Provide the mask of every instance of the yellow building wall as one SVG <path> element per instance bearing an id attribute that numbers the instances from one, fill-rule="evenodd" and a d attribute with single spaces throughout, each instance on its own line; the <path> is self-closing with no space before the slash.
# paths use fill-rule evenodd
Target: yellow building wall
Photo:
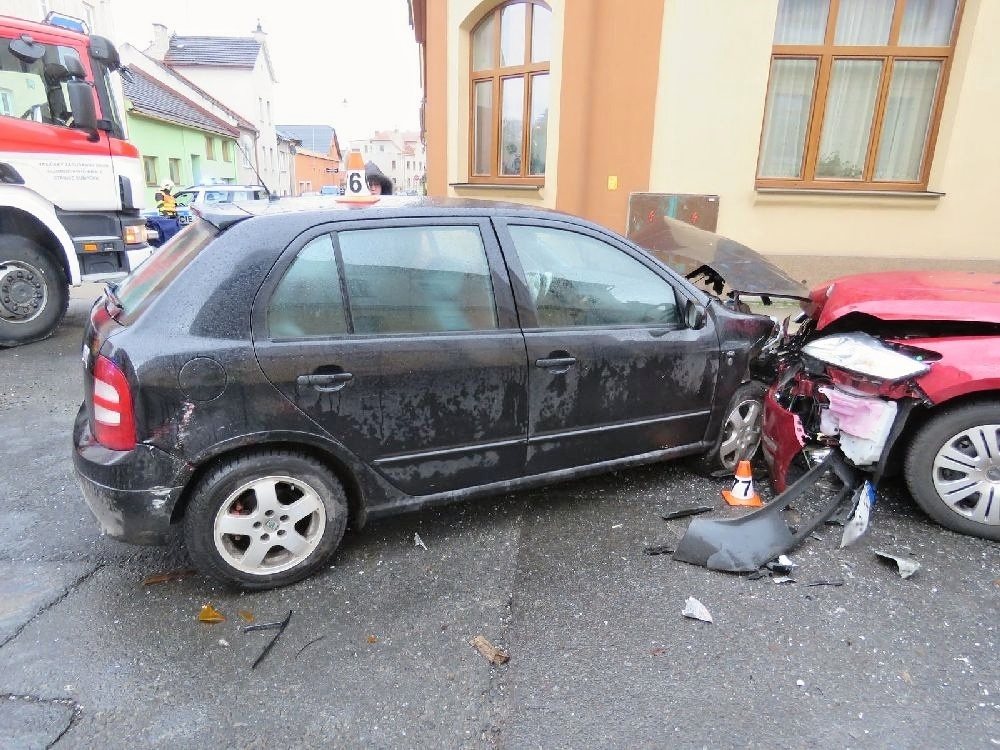
<path id="1" fill-rule="evenodd" d="M 1000 200 L 1000 139 L 995 135 L 1000 117 L 1000 1 L 967 0 L 927 190 L 945 194 L 941 197 L 806 194 L 757 192 L 754 182 L 778 0 L 666 0 L 653 152 L 650 168 L 650 191 L 719 194 L 719 231 L 770 256 L 799 278 L 816 282 L 842 272 L 921 266 L 1000 270 L 1000 246 L 997 204 Z"/>
<path id="2" fill-rule="evenodd" d="M 1000 199 L 1000 139 L 995 134 L 1000 115 L 1000 0 L 967 0 L 933 160 L 928 190 L 942 196 L 775 193 L 757 191 L 754 184 L 778 0 L 631 0 L 622 22 L 635 26 L 642 17 L 660 19 L 659 43 L 653 60 L 625 54 L 612 72 L 625 91 L 638 76 L 652 97 L 651 138 L 637 137 L 628 112 L 610 112 L 600 96 L 591 97 L 578 70 L 580 39 L 565 39 L 566 29 L 587 28 L 587 15 L 600 21 L 591 28 L 620 37 L 622 28 L 606 29 L 606 0 L 551 0 L 553 26 L 550 104 L 546 180 L 541 190 L 500 189 L 465 186 L 469 170 L 469 30 L 498 3 L 494 0 L 446 0 L 447 5 L 428 3 L 428 161 L 430 194 L 507 200 L 575 212 L 624 232 L 626 221 L 625 196 L 608 191 L 607 180 L 622 163 L 626 192 L 702 193 L 720 195 L 718 231 L 747 244 L 775 260 L 796 277 L 813 283 L 839 273 L 885 268 L 948 267 L 1000 271 L 1000 245 L 996 204 Z M 613 53 L 619 41 L 596 40 L 593 49 Z M 594 162 L 582 169 L 577 151 Z M 585 135 L 597 123 L 597 135 Z M 617 131 L 607 123 L 622 123 Z"/>

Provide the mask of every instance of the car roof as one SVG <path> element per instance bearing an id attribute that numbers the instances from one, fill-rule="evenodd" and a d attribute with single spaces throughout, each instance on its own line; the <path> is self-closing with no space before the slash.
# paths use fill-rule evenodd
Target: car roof
<path id="1" fill-rule="evenodd" d="M 353 202 L 343 196 L 329 195 L 283 197 L 272 200 L 242 201 L 223 204 L 211 204 L 197 211 L 201 217 L 221 230 L 247 219 L 286 216 L 298 216 L 317 223 L 321 221 L 338 221 L 366 218 L 417 216 L 494 215 L 511 215 L 567 220 L 599 229 L 608 230 L 580 217 L 550 209 L 517 203 L 474 199 L 395 195 L 377 197 L 371 202 Z"/>

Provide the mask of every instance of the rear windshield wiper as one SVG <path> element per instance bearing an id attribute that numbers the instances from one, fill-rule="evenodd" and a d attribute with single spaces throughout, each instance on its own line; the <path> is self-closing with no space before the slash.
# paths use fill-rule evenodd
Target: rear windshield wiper
<path id="1" fill-rule="evenodd" d="M 120 313 L 124 311 L 124 307 L 120 299 L 117 294 L 118 284 L 110 281 L 105 284 L 106 309 L 113 319 Z"/>

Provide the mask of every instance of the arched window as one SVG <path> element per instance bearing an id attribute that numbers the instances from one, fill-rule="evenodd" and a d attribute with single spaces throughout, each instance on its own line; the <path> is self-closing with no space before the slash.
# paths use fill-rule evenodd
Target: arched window
<path id="1" fill-rule="evenodd" d="M 526 184 L 542 185 L 544 179 L 550 90 L 549 77 L 551 9 L 539 0 L 513 0 L 498 6 L 476 25 L 471 34 L 471 93 L 470 182 Z"/>

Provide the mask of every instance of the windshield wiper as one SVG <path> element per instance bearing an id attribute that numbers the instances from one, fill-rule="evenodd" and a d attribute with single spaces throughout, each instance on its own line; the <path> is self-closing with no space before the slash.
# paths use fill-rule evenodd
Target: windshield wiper
<path id="1" fill-rule="evenodd" d="M 115 319 L 116 315 L 124 311 L 124 307 L 117 293 L 118 286 L 117 283 L 109 281 L 105 285 L 106 308 L 113 319 Z"/>

